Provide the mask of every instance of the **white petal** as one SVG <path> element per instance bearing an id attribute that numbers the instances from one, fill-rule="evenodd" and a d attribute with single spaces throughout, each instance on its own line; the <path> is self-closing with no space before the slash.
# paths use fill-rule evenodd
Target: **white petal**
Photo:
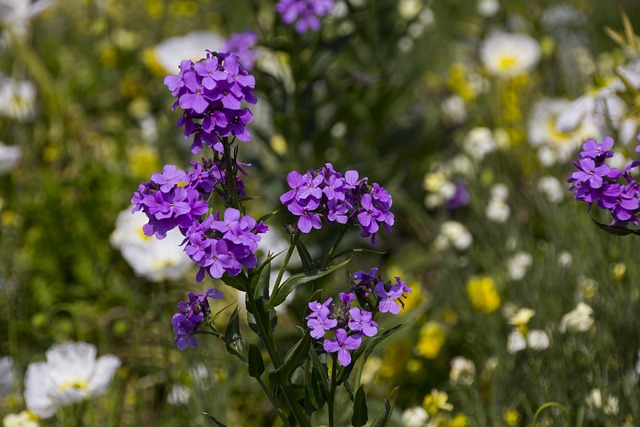
<path id="1" fill-rule="evenodd" d="M 120 359 L 113 355 L 104 355 L 98 359 L 95 365 L 95 370 L 90 380 L 88 387 L 90 396 L 92 397 L 99 396 L 105 393 L 106 389 L 111 382 L 116 371 L 120 367 L 121 363 Z"/>
<path id="2" fill-rule="evenodd" d="M 27 408 L 32 412 L 42 418 L 46 418 L 54 415 L 58 408 L 57 402 L 52 399 L 52 391 L 56 390 L 48 375 L 50 371 L 45 362 L 38 362 L 29 365 L 25 376 L 25 382 L 24 397 Z"/>

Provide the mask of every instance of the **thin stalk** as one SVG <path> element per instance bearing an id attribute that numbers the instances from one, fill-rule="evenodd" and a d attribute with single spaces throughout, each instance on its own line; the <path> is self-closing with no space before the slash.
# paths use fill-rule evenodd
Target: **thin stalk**
<path id="1" fill-rule="evenodd" d="M 231 193 L 231 203 L 232 207 L 236 209 L 241 210 L 241 206 L 239 198 L 237 192 L 235 176 L 235 172 L 232 165 L 231 158 L 231 151 L 230 147 L 231 143 L 229 142 L 228 138 L 224 137 L 222 141 L 224 149 L 225 165 L 225 170 L 227 178 Z"/>
<path id="2" fill-rule="evenodd" d="M 277 292 L 281 283 L 282 278 L 288 264 L 292 255 L 294 250 L 295 250 L 296 244 L 300 236 L 300 232 L 297 230 L 292 239 L 290 248 L 288 250 L 281 266 L 271 295 L 277 295 Z"/>
<path id="3" fill-rule="evenodd" d="M 328 404 L 329 420 L 329 427 L 335 427 L 334 420 L 334 404 L 336 388 L 336 374 L 338 361 L 335 352 L 332 357 L 333 361 L 331 371 L 331 375 L 330 392 Z"/>
<path id="4" fill-rule="evenodd" d="M 322 267 L 327 267 L 336 251 L 347 230 L 347 227 L 341 226 L 343 227 L 339 227 L 339 233 L 337 237 L 323 262 Z"/>
<path id="5" fill-rule="evenodd" d="M 541 406 L 540 406 L 534 415 L 533 422 L 533 427 L 536 427 L 538 422 L 538 418 L 543 411 L 548 408 L 553 407 L 559 408 L 563 413 L 567 420 L 569 426 L 571 426 L 571 419 L 569 414 L 566 409 L 562 404 L 555 402 L 549 402 Z"/>

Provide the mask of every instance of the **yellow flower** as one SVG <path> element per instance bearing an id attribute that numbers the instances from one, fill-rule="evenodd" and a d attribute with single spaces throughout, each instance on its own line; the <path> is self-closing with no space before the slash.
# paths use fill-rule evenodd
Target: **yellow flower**
<path id="1" fill-rule="evenodd" d="M 507 425 L 511 426 L 515 426 L 518 422 L 520 415 L 519 411 L 515 409 L 508 409 L 504 414 L 503 418 Z"/>
<path id="2" fill-rule="evenodd" d="M 501 304 L 501 298 L 497 291 L 493 278 L 489 276 L 478 276 L 470 278 L 467 284 L 467 292 L 472 306 L 477 310 L 486 313 L 490 313 L 498 309 Z"/>
<path id="3" fill-rule="evenodd" d="M 468 418 L 465 414 L 461 413 L 457 413 L 450 422 L 448 427 L 469 427 L 470 423 Z"/>
<path id="4" fill-rule="evenodd" d="M 436 322 L 431 321 L 426 323 L 421 329 L 419 333 L 419 340 L 416 346 L 417 353 L 426 358 L 433 359 L 437 357 L 446 339 L 445 331 L 442 325 Z"/>
<path id="5" fill-rule="evenodd" d="M 155 171 L 159 169 L 159 159 L 157 154 L 154 150 L 147 146 L 138 146 L 132 148 L 128 154 L 128 160 L 129 166 L 134 176 L 139 177 L 147 178 Z"/>
<path id="6" fill-rule="evenodd" d="M 611 266 L 611 274 L 614 280 L 618 281 L 622 281 L 624 278 L 626 274 L 626 264 L 623 262 L 618 262 L 620 263 L 616 263 Z"/>
<path id="7" fill-rule="evenodd" d="M 434 389 L 424 397 L 422 405 L 430 416 L 434 415 L 440 411 L 449 411 L 453 410 L 453 405 L 448 402 L 448 393 Z"/>

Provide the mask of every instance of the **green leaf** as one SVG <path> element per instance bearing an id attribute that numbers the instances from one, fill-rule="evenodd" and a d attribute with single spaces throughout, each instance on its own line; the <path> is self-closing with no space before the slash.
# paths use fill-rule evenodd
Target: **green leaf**
<path id="1" fill-rule="evenodd" d="M 216 424 L 217 426 L 222 427 L 227 427 L 225 424 L 218 420 L 213 416 L 205 412 L 201 413 L 206 416 Z"/>
<path id="2" fill-rule="evenodd" d="M 254 297 L 256 300 L 261 299 L 269 299 L 269 294 L 270 267 L 270 262 L 269 264 L 261 266 L 260 274 L 253 278 L 252 283 L 252 287 L 254 291 Z"/>
<path id="3" fill-rule="evenodd" d="M 241 334 L 240 329 L 239 316 L 239 312 L 237 307 L 236 307 L 230 317 L 227 326 L 225 330 L 224 339 L 227 349 L 231 355 L 236 355 L 236 352 L 243 352 L 243 346 Z"/>
<path id="4" fill-rule="evenodd" d="M 224 274 L 222 278 L 222 281 L 229 286 L 241 291 L 246 292 L 246 283 L 243 279 L 244 276 L 229 276 L 228 274 Z"/>
<path id="5" fill-rule="evenodd" d="M 273 384 L 284 385 L 289 379 L 294 370 L 303 363 L 307 356 L 310 348 L 311 338 L 309 331 L 307 330 L 299 341 L 289 350 L 285 356 L 283 364 L 277 369 L 269 374 L 269 378 Z"/>
<path id="6" fill-rule="evenodd" d="M 387 253 L 388 252 L 382 251 L 377 251 L 372 249 L 364 248 L 354 248 L 352 249 L 348 249 L 340 252 L 332 257 L 332 260 L 346 255 L 350 255 L 351 254 L 360 252 L 365 253 L 370 253 L 379 255 L 383 255 Z"/>
<path id="7" fill-rule="evenodd" d="M 403 323 L 386 330 L 381 334 L 372 338 L 362 345 L 352 353 L 352 363 L 347 366 L 341 367 L 338 375 L 337 384 L 341 384 L 348 379 L 357 361 L 363 365 L 371 354 L 376 346 L 382 341 L 406 326 L 409 323 Z M 358 378 L 356 384 L 360 382 Z"/>
<path id="8" fill-rule="evenodd" d="M 296 244 L 297 249 L 302 262 L 304 271 L 308 271 L 312 270 L 313 266 L 313 260 L 301 239 L 298 237 Z"/>
<path id="9" fill-rule="evenodd" d="M 258 219 L 257 218 L 257 222 L 263 221 L 264 222 L 265 222 L 279 211 L 279 209 L 276 210 L 271 212 L 264 215 Z"/>
<path id="10" fill-rule="evenodd" d="M 312 407 L 316 410 L 320 409 L 325 405 L 328 400 L 329 396 L 328 392 L 323 383 L 323 379 L 321 377 L 321 373 L 317 371 L 314 367 L 311 372 L 310 385 L 311 391 L 309 397 L 310 403 Z M 315 353 L 312 349 L 311 351 Z M 326 370 L 325 375 L 326 377 Z"/>
<path id="11" fill-rule="evenodd" d="M 248 359 L 249 369 L 249 374 L 251 377 L 258 378 L 264 373 L 265 367 L 261 352 L 255 344 L 249 344 L 249 355 Z"/>
<path id="12" fill-rule="evenodd" d="M 607 225 L 599 222 L 594 219 L 591 220 L 601 229 L 612 235 L 625 236 L 630 234 L 634 234 L 639 235 L 640 231 L 628 229 L 629 228 L 619 226 L 611 225 Z"/>
<path id="13" fill-rule="evenodd" d="M 353 413 L 351 423 L 353 427 L 362 427 L 368 420 L 368 412 L 366 400 L 366 395 L 364 389 L 364 384 L 357 391 L 355 396 L 355 400 L 353 408 Z"/>
<path id="14" fill-rule="evenodd" d="M 309 354 L 311 363 L 312 364 L 313 372 L 316 372 L 321 382 L 322 390 L 324 396 L 328 397 L 329 393 L 329 386 L 328 369 L 327 364 L 322 361 L 316 352 L 314 348 L 310 348 Z M 327 353 L 323 354 L 323 358 L 326 358 L 326 354 Z"/>
<path id="15" fill-rule="evenodd" d="M 399 392 L 399 388 L 395 387 L 391 393 L 390 400 L 385 397 L 385 407 L 381 410 L 373 421 L 370 427 L 383 427 L 387 426 L 391 417 Z"/>
<path id="16" fill-rule="evenodd" d="M 285 301 L 288 295 L 299 286 L 310 282 L 327 275 L 336 270 L 346 265 L 352 258 L 348 258 L 348 259 L 338 264 L 318 269 L 297 274 L 287 279 L 278 290 L 277 294 L 272 296 L 268 305 L 271 308 L 276 307 Z"/>

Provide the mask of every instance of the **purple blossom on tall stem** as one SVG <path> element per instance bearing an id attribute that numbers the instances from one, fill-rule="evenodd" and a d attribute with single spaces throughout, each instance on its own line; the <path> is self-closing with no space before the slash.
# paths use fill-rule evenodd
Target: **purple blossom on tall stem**
<path id="1" fill-rule="evenodd" d="M 342 366 L 348 366 L 351 362 L 351 356 L 349 352 L 359 348 L 362 342 L 362 338 L 358 335 L 347 335 L 346 329 L 340 328 L 335 331 L 336 339 L 326 339 L 323 343 L 323 347 L 326 352 L 331 353 L 338 352 L 337 356 L 338 360 Z"/>
<path id="2" fill-rule="evenodd" d="M 325 16 L 333 10 L 333 0 L 280 0 L 275 7 L 276 11 L 281 15 L 282 21 L 286 24 L 294 24 L 295 31 L 301 34 L 311 31 L 316 32 L 320 30 L 321 26 L 320 18 Z"/>
<path id="3" fill-rule="evenodd" d="M 259 56 L 259 53 L 253 49 L 258 40 L 258 35 L 252 31 L 246 31 L 238 33 L 234 33 L 229 36 L 225 42 L 223 50 L 238 56 L 241 66 L 248 71 L 252 70 L 255 62 Z"/>
<path id="4" fill-rule="evenodd" d="M 219 299 L 223 297 L 222 292 L 217 292 L 215 288 L 211 288 L 204 294 L 188 293 L 189 301 L 180 302 L 177 307 L 179 312 L 175 314 L 172 319 L 173 328 L 176 335 L 174 343 L 178 349 L 182 351 L 189 347 L 196 348 L 198 343 L 194 335 L 197 330 L 211 315 L 211 309 L 207 298 L 215 299 Z"/>

